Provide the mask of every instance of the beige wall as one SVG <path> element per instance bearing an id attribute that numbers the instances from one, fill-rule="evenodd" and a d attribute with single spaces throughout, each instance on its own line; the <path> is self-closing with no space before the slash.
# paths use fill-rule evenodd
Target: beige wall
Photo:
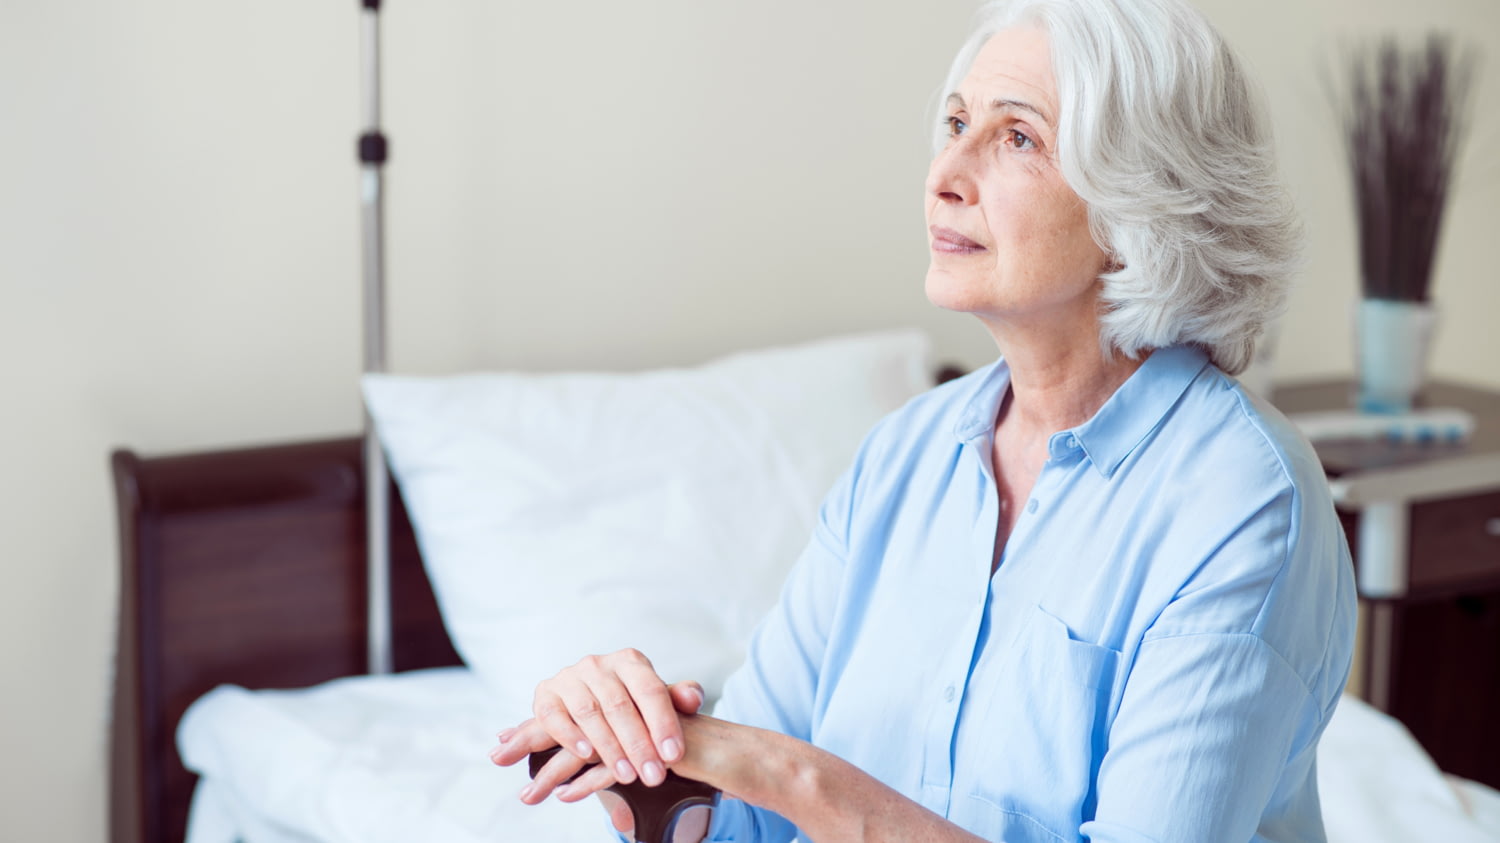
<path id="1" fill-rule="evenodd" d="M 155 1 L 40 3 L 0 0 L 0 462 L 0 530 L 6 586 L 1 592 L 0 840 L 103 840 L 107 693 L 117 581 L 107 451 L 123 444 L 151 453 L 355 431 L 359 421 L 358 222 L 352 144 L 359 125 L 356 3 Z M 935 333 L 942 356 L 974 366 L 992 354 L 987 338 L 964 319 L 931 311 L 920 293 L 925 256 L 919 204 L 929 99 L 974 7 L 969 0 L 768 0 L 754 5 L 678 0 L 628 4 L 447 2 L 387 4 L 387 126 L 393 138 L 391 245 L 392 366 L 406 373 L 487 367 L 634 367 L 689 362 L 730 349 L 866 328 L 916 323 Z M 1346 33 L 1439 25 L 1477 37 L 1500 56 L 1500 20 L 1494 0 L 1273 0 L 1260 4 L 1204 0 L 1204 6 L 1260 70 L 1275 109 L 1287 173 L 1309 218 L 1312 258 L 1286 320 L 1278 363 L 1290 377 L 1350 371 L 1347 310 L 1355 289 L 1350 217 L 1336 142 L 1315 80 L 1320 55 Z M 1494 320 L 1500 297 L 1491 246 L 1500 180 L 1493 152 L 1500 124 L 1500 60 L 1485 69 L 1479 117 L 1448 227 L 1435 289 L 1446 315 L 1434 366 L 1443 375 L 1500 387 Z"/>

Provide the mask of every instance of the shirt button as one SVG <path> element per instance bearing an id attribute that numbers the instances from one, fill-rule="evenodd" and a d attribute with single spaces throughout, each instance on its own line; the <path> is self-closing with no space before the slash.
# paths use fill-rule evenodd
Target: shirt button
<path id="1" fill-rule="evenodd" d="M 945 688 L 943 692 L 943 697 L 946 702 L 952 702 L 956 693 L 954 685 L 951 684 Z"/>
<path id="2" fill-rule="evenodd" d="M 1078 448 L 1078 443 L 1076 439 L 1073 435 L 1068 435 L 1064 441 L 1065 446 L 1070 450 Z"/>
<path id="3" fill-rule="evenodd" d="M 1027 509 L 1028 513 L 1035 513 L 1038 507 L 1038 503 L 1037 499 L 1033 498 L 1028 501 Z"/>

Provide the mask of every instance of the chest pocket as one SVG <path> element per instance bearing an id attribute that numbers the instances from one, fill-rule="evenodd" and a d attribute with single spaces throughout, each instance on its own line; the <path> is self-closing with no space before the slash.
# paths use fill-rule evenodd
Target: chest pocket
<path id="1" fill-rule="evenodd" d="M 982 721 L 967 731 L 975 738 L 968 747 L 967 767 L 974 776 L 967 793 L 972 823 L 962 823 L 986 838 L 1019 841 L 1077 840 L 1079 825 L 1093 813 L 1096 772 L 1106 744 L 1106 716 L 1120 658 L 1119 652 L 1075 639 L 1065 623 L 1039 607 L 1032 607 L 1003 663 L 993 673 L 988 687 L 971 689 L 986 694 L 973 700 L 975 715 L 982 711 Z"/>

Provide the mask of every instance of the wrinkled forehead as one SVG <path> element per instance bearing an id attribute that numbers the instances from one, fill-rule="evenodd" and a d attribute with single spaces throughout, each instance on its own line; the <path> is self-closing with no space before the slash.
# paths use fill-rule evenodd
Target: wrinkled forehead
<path id="1" fill-rule="evenodd" d="M 949 108 L 958 106 L 972 112 L 1009 105 L 1022 105 L 1035 112 L 1051 126 L 1055 126 L 1058 112 L 1057 85 L 1052 63 L 1051 40 L 1046 30 L 1034 25 L 1022 24 L 1000 30 L 982 42 L 964 74 L 946 97 Z"/>

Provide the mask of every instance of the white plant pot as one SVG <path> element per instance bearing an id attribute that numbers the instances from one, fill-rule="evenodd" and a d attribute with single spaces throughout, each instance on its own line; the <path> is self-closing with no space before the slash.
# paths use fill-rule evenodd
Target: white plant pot
<path id="1" fill-rule="evenodd" d="M 1362 298 L 1358 306 L 1356 322 L 1356 360 L 1359 383 L 1357 402 L 1361 412 L 1396 413 L 1411 411 L 1425 381 L 1428 359 L 1436 322 L 1436 312 L 1430 303 Z"/>

